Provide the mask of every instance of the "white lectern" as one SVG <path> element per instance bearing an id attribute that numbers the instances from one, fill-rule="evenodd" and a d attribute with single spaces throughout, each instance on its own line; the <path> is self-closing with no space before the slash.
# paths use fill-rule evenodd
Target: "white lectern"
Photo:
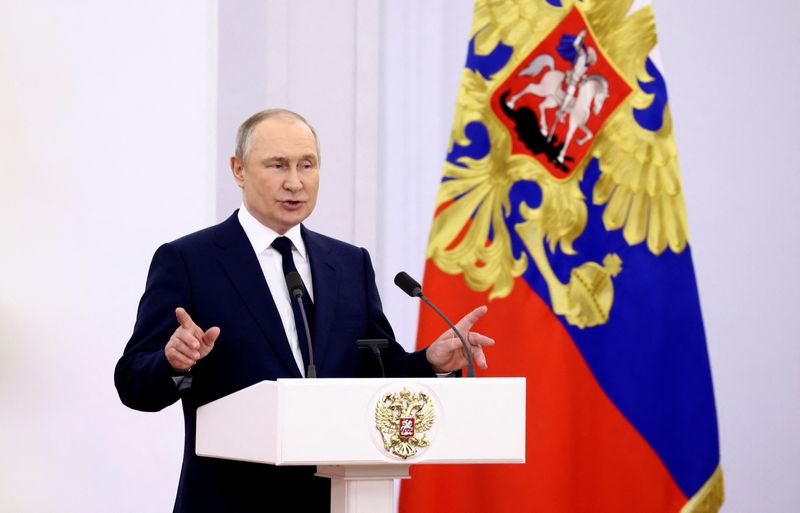
<path id="1" fill-rule="evenodd" d="M 525 378 L 427 379 L 291 379 L 261 382 L 197 409 L 196 451 L 198 455 L 278 465 L 317 465 L 317 475 L 331 479 L 331 511 L 335 513 L 365 512 L 390 513 L 394 508 L 394 479 L 408 478 L 409 464 L 476 463 L 525 463 Z"/>

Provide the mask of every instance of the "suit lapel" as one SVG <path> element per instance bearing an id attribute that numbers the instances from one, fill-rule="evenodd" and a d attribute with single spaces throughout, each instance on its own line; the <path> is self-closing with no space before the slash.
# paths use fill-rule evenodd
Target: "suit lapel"
<path id="1" fill-rule="evenodd" d="M 339 284 L 337 269 L 331 254 L 331 246 L 318 234 L 307 229 L 301 225 L 301 232 L 309 255 L 314 293 L 314 300 L 315 322 L 312 345 L 313 343 L 315 364 L 318 368 L 322 368 L 328 346 L 329 339 L 328 335 L 334 327 L 335 306 L 337 301 Z"/>
<path id="2" fill-rule="evenodd" d="M 283 325 L 253 248 L 239 222 L 236 212 L 223 223 L 216 242 L 222 250 L 218 260 L 244 302 L 256 320 L 266 338 L 272 345 L 284 366 L 289 369 L 294 377 L 302 377 L 289 347 L 288 340 L 284 332 Z"/>

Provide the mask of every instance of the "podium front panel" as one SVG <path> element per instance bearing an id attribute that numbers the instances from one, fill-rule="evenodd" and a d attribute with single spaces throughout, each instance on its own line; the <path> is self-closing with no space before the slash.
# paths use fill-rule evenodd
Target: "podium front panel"
<path id="1" fill-rule="evenodd" d="M 525 378 L 429 379 L 402 379 L 291 379 L 260 383 L 204 406 L 198 409 L 197 444 L 198 455 L 286 465 L 319 465 L 455 463 L 523 463 L 525 454 Z M 433 424 L 424 434 L 429 444 L 407 459 L 388 452 L 375 420 L 377 403 L 387 394 L 398 394 L 404 390 L 415 394 L 422 391 L 433 403 Z"/>

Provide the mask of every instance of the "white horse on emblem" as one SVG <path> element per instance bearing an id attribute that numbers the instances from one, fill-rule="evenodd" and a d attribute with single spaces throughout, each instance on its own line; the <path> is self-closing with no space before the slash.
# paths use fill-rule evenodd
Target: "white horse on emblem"
<path id="1" fill-rule="evenodd" d="M 588 75 L 583 82 L 578 91 L 577 96 L 564 104 L 566 95 L 562 87 L 566 74 L 561 71 L 554 69 L 554 59 L 547 54 L 536 57 L 526 69 L 518 75 L 535 77 L 545 68 L 551 68 L 543 76 L 539 83 L 532 83 L 528 85 L 520 92 L 509 99 L 506 104 L 513 109 L 519 98 L 527 94 L 532 94 L 545 99 L 539 104 L 540 120 L 539 124 L 541 132 L 545 137 L 552 136 L 558 124 L 564 120 L 565 116 L 569 115 L 568 130 L 563 147 L 558 157 L 558 161 L 563 163 L 568 148 L 577 129 L 580 128 L 585 135 L 576 141 L 578 145 L 583 145 L 595 134 L 585 126 L 592 112 L 596 115 L 600 112 L 609 94 L 608 81 L 599 74 Z M 558 108 L 552 127 L 548 126 L 546 114 L 549 109 Z"/>

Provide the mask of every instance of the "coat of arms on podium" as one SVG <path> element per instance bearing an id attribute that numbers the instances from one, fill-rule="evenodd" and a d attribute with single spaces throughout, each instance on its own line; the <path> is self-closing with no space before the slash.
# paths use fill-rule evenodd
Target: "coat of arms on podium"
<path id="1" fill-rule="evenodd" d="M 434 424 L 435 417 L 433 403 L 430 397 L 422 392 L 414 393 L 405 388 L 399 392 L 391 393 L 385 393 L 378 402 L 375 411 L 376 427 L 380 433 L 385 450 L 404 459 L 415 455 L 422 448 L 427 447 L 430 443 L 427 433 Z"/>

